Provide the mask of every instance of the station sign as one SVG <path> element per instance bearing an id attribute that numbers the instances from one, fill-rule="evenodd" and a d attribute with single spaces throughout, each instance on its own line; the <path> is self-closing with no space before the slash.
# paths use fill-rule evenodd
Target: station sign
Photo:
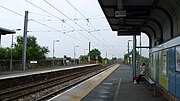
<path id="1" fill-rule="evenodd" d="M 140 32 L 135 32 L 125 31 L 127 32 L 122 31 L 118 31 L 117 35 L 120 36 L 129 36 L 130 35 L 131 36 L 136 35 L 140 35 Z"/>
<path id="2" fill-rule="evenodd" d="M 30 61 L 31 64 L 36 64 L 38 62 L 36 61 Z"/>
<path id="3" fill-rule="evenodd" d="M 115 11 L 115 17 L 126 17 L 126 10 L 118 10 L 120 11 Z"/>
<path id="4" fill-rule="evenodd" d="M 140 30 L 138 29 L 120 29 L 122 30 L 118 30 L 117 33 L 118 36 L 122 36 L 133 35 L 140 35 Z"/>

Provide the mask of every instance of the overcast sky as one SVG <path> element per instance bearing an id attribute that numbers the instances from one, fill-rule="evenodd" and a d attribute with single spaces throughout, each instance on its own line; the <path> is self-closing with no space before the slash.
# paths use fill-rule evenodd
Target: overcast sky
<path id="1" fill-rule="evenodd" d="M 127 53 L 127 40 L 132 40 L 132 36 L 117 36 L 117 32 L 112 32 L 110 27 L 103 13 L 97 0 L 45 0 L 47 1 L 41 0 L 0 0 L 0 10 L 1 14 L 0 19 L 0 27 L 1 27 L 13 30 L 14 29 L 23 29 L 17 32 L 14 36 L 14 42 L 16 42 L 16 36 L 23 35 L 24 15 L 25 11 L 29 11 L 28 22 L 28 35 L 32 35 L 36 37 L 39 45 L 48 47 L 50 51 L 47 57 L 52 57 L 52 52 L 53 40 L 61 40 L 55 43 L 55 57 L 63 57 L 64 54 L 68 56 L 73 57 L 74 51 L 74 46 L 80 46 L 76 47 L 76 51 L 77 57 L 88 53 L 87 48 L 88 50 L 88 43 L 91 42 L 91 49 L 96 48 L 100 50 L 102 54 L 102 57 L 106 57 L 106 51 L 108 59 L 113 57 L 111 56 L 118 57 L 123 57 L 123 54 Z M 2 36 L 2 47 L 10 47 L 11 43 L 11 35 Z M 142 45 L 148 45 L 148 39 L 146 35 L 142 34 Z M 147 50 L 143 51 L 143 55 L 148 56 Z M 137 37 L 137 41 L 139 45 L 139 37 Z M 130 44 L 132 50 L 132 41 Z"/>

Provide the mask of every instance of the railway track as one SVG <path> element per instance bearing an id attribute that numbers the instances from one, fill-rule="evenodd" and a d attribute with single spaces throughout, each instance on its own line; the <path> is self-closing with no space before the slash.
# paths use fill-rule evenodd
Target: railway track
<path id="1" fill-rule="evenodd" d="M 43 101 L 48 99 L 58 94 L 59 94 L 75 85 L 93 76 L 107 69 L 109 67 L 103 68 L 97 66 L 95 67 L 84 68 L 82 69 L 78 69 L 75 71 L 70 70 L 70 72 L 62 73 L 61 72 L 61 76 L 54 77 L 49 79 L 45 79 L 40 81 L 36 81 L 29 84 L 19 85 L 19 86 L 2 89 L 0 91 L 0 100 L 3 101 Z"/>

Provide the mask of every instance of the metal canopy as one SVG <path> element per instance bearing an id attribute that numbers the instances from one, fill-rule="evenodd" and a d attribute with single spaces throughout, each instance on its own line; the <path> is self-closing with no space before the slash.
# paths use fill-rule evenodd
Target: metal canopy
<path id="1" fill-rule="evenodd" d="M 0 27 L 0 49 L 1 47 L 1 35 L 11 34 L 15 33 L 15 31 L 3 28 Z"/>
<path id="2" fill-rule="evenodd" d="M 3 28 L 0 27 L 0 35 L 12 34 L 16 32 L 15 31 Z"/>
<path id="3" fill-rule="evenodd" d="M 7 29 L 0 27 L 0 34 L 2 35 L 11 34 L 15 33 L 15 31 Z"/>
<path id="4" fill-rule="evenodd" d="M 146 25 L 147 21 L 149 18 L 151 11 L 155 4 L 157 0 L 99 0 L 99 2 L 106 17 L 113 31 L 118 31 L 119 29 L 126 30 L 127 30 L 127 34 L 125 35 L 128 35 L 129 31 L 128 33 L 129 28 L 131 31 L 129 32 L 132 32 L 131 28 L 132 29 L 141 29 Z M 116 17 L 115 14 L 116 11 L 124 11 L 122 10 L 126 11 L 126 16 L 124 17 Z M 124 33 L 123 34 L 124 36 Z"/>

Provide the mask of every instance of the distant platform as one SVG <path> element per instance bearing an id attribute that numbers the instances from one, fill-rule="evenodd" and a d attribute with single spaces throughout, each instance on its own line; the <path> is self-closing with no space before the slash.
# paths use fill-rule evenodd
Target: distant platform
<path id="1" fill-rule="evenodd" d="M 23 71 L 24 70 L 19 71 L 21 70 L 17 71 L 14 71 L 0 72 L 0 80 L 6 79 L 19 77 L 31 75 L 39 74 L 52 72 L 64 70 L 72 69 L 85 67 L 90 66 L 94 66 L 99 64 L 84 64 L 86 65 L 82 65 L 70 66 L 63 66 L 48 68 L 43 68 L 35 69 L 31 69 Z"/>

